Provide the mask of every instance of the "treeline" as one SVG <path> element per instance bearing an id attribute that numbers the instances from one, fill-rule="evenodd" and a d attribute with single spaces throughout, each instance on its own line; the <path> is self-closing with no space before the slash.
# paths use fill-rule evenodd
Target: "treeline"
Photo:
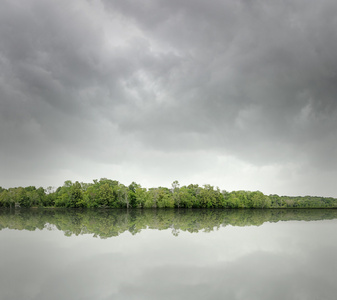
<path id="1" fill-rule="evenodd" d="M 34 209 L 6 210 L 2 209 L 0 212 L 0 231 L 7 228 L 18 230 L 28 230 L 30 231 L 46 229 L 63 231 L 66 236 L 77 235 L 90 234 L 96 237 L 107 238 L 120 235 L 125 232 L 129 232 L 134 235 L 146 229 L 167 230 L 171 230 L 173 235 L 177 235 L 181 232 L 188 232 L 192 233 L 201 231 L 210 232 L 226 226 L 259 226 L 266 222 L 272 222 L 296 220 L 298 221 L 327 220 L 337 219 L 337 210 L 327 209 L 278 209 L 274 210 L 270 209 L 241 210 L 205 209 L 154 210 L 154 209 L 111 210 L 105 209 L 82 210 L 74 209 Z"/>
<path id="2" fill-rule="evenodd" d="M 4 189 L 0 187 L 0 207 L 8 207 L 12 208 L 17 207 L 55 207 L 78 208 L 225 208 L 229 209 L 246 208 L 330 208 L 337 208 L 337 199 L 335 198 L 306 196 L 302 197 L 293 197 L 273 195 L 265 195 L 259 191 L 238 191 L 228 192 L 214 187 L 210 185 L 199 186 L 198 184 L 191 184 L 187 186 L 180 186 L 177 180 L 173 182 L 171 188 L 161 187 L 147 189 L 134 182 L 127 186 L 115 180 L 103 178 L 92 183 L 85 183 L 66 181 L 63 186 L 57 188 L 55 191 L 51 188 L 43 189 L 42 187 L 38 188 L 33 186 Z"/>

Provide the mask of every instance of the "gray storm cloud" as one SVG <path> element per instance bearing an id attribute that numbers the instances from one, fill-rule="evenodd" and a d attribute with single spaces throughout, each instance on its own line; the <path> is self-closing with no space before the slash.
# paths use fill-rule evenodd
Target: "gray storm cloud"
<path id="1" fill-rule="evenodd" d="M 284 175 L 295 172 L 299 182 L 306 183 L 306 173 L 311 173 L 310 182 L 318 178 L 313 193 L 321 193 L 331 182 L 320 179 L 336 175 L 337 126 L 336 85 L 337 60 L 336 3 L 328 0 L 312 3 L 300 0 L 275 3 L 264 1 L 141 1 L 51 1 L 32 0 L 28 1 L 4 1 L 0 13 L 0 161 L 3 167 L 0 177 L 3 185 L 30 184 L 32 177 L 39 185 L 47 172 L 50 185 L 64 177 L 83 173 L 84 168 L 89 181 L 99 175 L 100 165 L 111 165 L 111 174 L 123 174 L 113 170 L 128 165 L 137 174 L 143 173 L 146 167 L 148 180 L 158 176 L 158 164 L 162 161 L 162 177 L 179 178 L 181 173 L 186 180 L 198 178 L 185 172 L 190 168 L 194 174 L 206 167 L 210 158 L 213 165 L 218 162 L 218 157 L 226 156 L 258 168 L 288 166 L 278 175 L 290 184 L 292 176 Z M 124 174 L 123 179 L 137 180 L 141 175 Z M 174 168 L 166 170 L 173 162 Z M 214 167 L 210 167 L 209 172 L 215 172 Z"/>

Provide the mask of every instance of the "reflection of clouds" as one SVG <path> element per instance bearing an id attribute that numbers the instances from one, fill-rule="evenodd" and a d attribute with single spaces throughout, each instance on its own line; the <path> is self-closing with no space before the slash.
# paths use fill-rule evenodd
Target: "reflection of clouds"
<path id="1" fill-rule="evenodd" d="M 192 233 L 182 232 L 178 237 L 174 237 L 169 230 L 143 230 L 141 234 L 134 236 L 126 232 L 115 238 L 106 240 L 95 239 L 90 236 L 82 236 L 64 237 L 62 232 L 45 230 L 32 232 L 4 230 L 0 235 L 0 299 L 56 299 L 138 299 L 283 299 L 331 299 L 337 290 L 334 280 L 337 274 L 337 262 L 334 258 L 337 251 L 336 239 L 333 234 L 337 220 L 312 222 L 281 222 L 274 224 L 265 224 L 259 227 L 226 227 L 210 233 Z"/>
<path id="2" fill-rule="evenodd" d="M 99 254 L 86 259 L 69 264 L 65 268 L 54 274 L 49 278 L 45 282 L 36 298 L 37 299 L 65 299 L 71 297 L 71 299 L 101 299 L 109 293 L 117 291 L 117 286 L 122 278 L 126 277 L 125 270 L 125 259 L 122 255 L 118 254 L 109 255 L 105 254 Z"/>
<path id="3" fill-rule="evenodd" d="M 56 225 L 54 224 L 46 223 L 44 226 L 44 228 L 51 231 L 54 230 L 58 230 Z"/>
<path id="4" fill-rule="evenodd" d="M 335 273 L 319 276 L 316 272 L 312 272 L 310 264 L 305 263 L 294 256 L 267 253 L 260 251 L 245 256 L 238 260 L 205 267 L 197 267 L 189 265 L 181 265 L 154 267 L 133 280 L 121 286 L 118 293 L 106 299 L 118 299 L 261 299 L 330 299 L 337 289 L 334 283 Z"/>

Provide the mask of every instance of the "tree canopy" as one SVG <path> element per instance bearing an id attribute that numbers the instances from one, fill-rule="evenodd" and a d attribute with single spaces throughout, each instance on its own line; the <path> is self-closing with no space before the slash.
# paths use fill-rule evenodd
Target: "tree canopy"
<path id="1" fill-rule="evenodd" d="M 37 188 L 33 186 L 9 188 L 9 189 L 0 188 L 0 207 L 6 207 L 10 208 L 19 207 L 54 207 L 77 208 L 140 208 L 144 209 L 149 208 L 201 208 L 210 209 L 214 208 L 237 209 L 296 208 L 337 208 L 337 199 L 329 197 L 306 196 L 290 197 L 291 196 L 266 195 L 259 191 L 246 191 L 242 190 L 229 192 L 218 188 L 208 184 L 201 186 L 197 184 L 191 184 L 187 186 L 181 186 L 177 180 L 173 182 L 171 188 L 163 187 L 145 188 L 135 182 L 127 186 L 115 180 L 104 178 L 99 180 L 95 180 L 91 183 L 73 182 L 69 180 L 65 181 L 63 185 L 55 189 L 48 187 L 46 190 L 41 187 Z"/>

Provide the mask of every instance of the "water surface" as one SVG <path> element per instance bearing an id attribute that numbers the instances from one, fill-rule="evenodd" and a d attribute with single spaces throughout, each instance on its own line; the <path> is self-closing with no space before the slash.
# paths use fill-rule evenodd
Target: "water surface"
<path id="1" fill-rule="evenodd" d="M 272 210 L 214 211 L 202 210 L 176 211 L 172 210 L 148 211 L 100 210 L 94 211 L 26 210 L 12 211 L 0 211 L 0 299 L 156 299 L 336 299 L 337 289 L 335 282 L 337 275 L 337 238 L 335 233 L 337 228 L 337 212 L 333 210 Z"/>

